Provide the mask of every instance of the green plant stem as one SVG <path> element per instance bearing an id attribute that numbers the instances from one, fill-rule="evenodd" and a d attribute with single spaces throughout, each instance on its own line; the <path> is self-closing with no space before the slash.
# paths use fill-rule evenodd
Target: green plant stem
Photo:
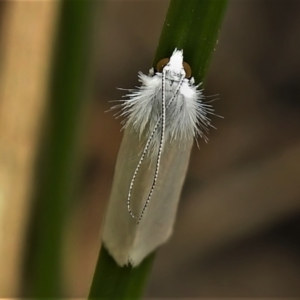
<path id="1" fill-rule="evenodd" d="M 154 62 L 154 66 L 161 58 L 170 57 L 175 47 L 184 50 L 184 55 L 185 61 L 191 65 L 196 82 L 202 82 L 206 73 L 211 56 L 214 50 L 227 2 L 224 0 L 172 0 L 170 4 L 155 57 Z M 153 253 L 137 267 L 133 268 L 128 267 L 124 268 L 119 267 L 109 255 L 103 246 L 97 264 L 90 293 L 90 299 L 138 299 L 141 297 L 145 283 L 151 269 L 151 263 L 155 257 Z"/>
<path id="2" fill-rule="evenodd" d="M 211 57 L 215 49 L 221 25 L 227 4 L 227 0 L 172 0 L 170 4 L 164 25 L 159 42 L 154 61 L 154 67 L 161 58 L 170 57 L 175 47 L 184 51 L 184 60 L 189 63 L 192 69 L 192 75 L 195 79 L 196 83 L 203 81 L 207 71 Z"/>
<path id="3" fill-rule="evenodd" d="M 27 274 L 29 278 L 29 287 L 25 287 L 29 297 L 52 297 L 57 299 L 61 297 L 62 280 L 61 271 L 64 222 L 70 210 L 71 199 L 73 198 L 78 164 L 78 159 L 79 140 L 85 104 L 88 99 L 88 78 L 90 58 L 92 19 L 95 1 L 73 1 L 63 0 L 61 4 L 58 21 L 57 34 L 51 76 L 49 102 L 45 125 L 47 133 L 44 141 L 47 146 L 42 146 L 40 158 L 43 164 L 40 178 L 36 180 L 41 183 L 36 187 L 35 213 L 33 226 L 34 232 L 31 238 L 32 245 L 27 264 Z"/>
<path id="4" fill-rule="evenodd" d="M 127 266 L 122 268 L 117 265 L 112 257 L 108 253 L 104 246 L 102 247 L 100 253 L 94 276 L 92 285 L 90 291 L 89 299 L 138 299 L 142 293 L 155 256 L 153 253 L 145 259 L 138 267 L 134 268 Z"/>

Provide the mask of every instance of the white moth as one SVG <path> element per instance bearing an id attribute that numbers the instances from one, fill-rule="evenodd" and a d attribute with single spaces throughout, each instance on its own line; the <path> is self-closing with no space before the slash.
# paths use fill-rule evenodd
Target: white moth
<path id="1" fill-rule="evenodd" d="M 156 70 L 150 68 L 149 75 L 139 73 L 139 80 L 142 84 L 136 89 L 130 91 L 121 105 L 122 109 L 120 114 L 126 117 L 125 129 L 115 168 L 115 172 L 111 195 L 109 201 L 103 231 L 103 242 L 109 252 L 118 264 L 122 266 L 129 264 L 136 266 L 150 253 L 167 240 L 171 236 L 179 199 L 189 160 L 191 148 L 195 137 L 200 136 L 207 140 L 205 133 L 210 125 L 208 114 L 212 114 L 213 110 L 210 105 L 202 102 L 203 98 L 202 92 L 198 89 L 199 85 L 194 85 L 194 80 L 191 76 L 191 70 L 189 65 L 183 61 L 183 51 L 175 49 L 170 59 L 162 59 L 157 65 Z"/>

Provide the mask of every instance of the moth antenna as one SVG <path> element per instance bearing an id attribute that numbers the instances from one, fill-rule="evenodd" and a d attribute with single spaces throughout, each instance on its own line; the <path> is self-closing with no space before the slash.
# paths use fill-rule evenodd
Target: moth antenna
<path id="1" fill-rule="evenodd" d="M 182 76 L 176 89 L 166 108 L 165 87 L 165 80 L 166 74 L 165 70 L 163 70 L 162 79 L 162 112 L 150 136 L 151 140 L 149 141 L 149 145 L 159 124 L 161 119 L 162 121 L 162 128 L 160 141 L 158 153 L 157 157 L 156 166 L 155 172 L 151 188 L 146 201 L 143 208 L 138 220 L 137 224 L 139 224 L 150 201 L 156 185 L 159 171 L 161 157 L 164 143 L 165 128 L 166 110 L 174 100 L 179 91 L 182 84 L 185 76 Z M 147 151 L 149 146 L 147 142 L 145 149 Z"/>
<path id="2" fill-rule="evenodd" d="M 127 203 L 127 208 L 130 215 L 134 220 L 136 217 L 133 213 L 131 207 L 131 195 L 134 183 L 138 172 L 147 152 L 148 152 L 150 144 L 157 129 L 163 116 L 163 112 L 159 117 L 147 141 L 141 156 L 132 178 L 131 181 L 128 194 Z M 137 223 L 139 223 L 149 203 L 156 184 L 158 173 L 157 163 L 156 166 L 156 180 L 154 175 L 154 180 L 153 180 L 150 192 L 147 199 Z M 176 97 L 183 82 L 184 78 L 184 76 L 182 76 L 174 94 L 166 107 L 167 110 L 169 106 L 170 106 Z M 161 92 L 164 93 L 164 98 L 165 96 L 165 92 Z M 162 90 L 166 90 L 163 87 Z M 164 81 L 165 83 L 165 78 Z M 157 162 L 158 164 L 158 159 Z"/>
<path id="3" fill-rule="evenodd" d="M 155 172 L 151 188 L 148 196 L 137 222 L 137 224 L 139 224 L 150 201 L 154 190 L 156 185 L 157 180 L 159 171 L 161 156 L 164 142 L 165 130 L 166 109 L 166 98 L 165 100 L 166 94 L 165 87 L 166 73 L 165 69 L 163 69 L 162 80 L 162 100 L 161 127 L 161 134 L 158 152 L 156 164 Z"/>
<path id="4" fill-rule="evenodd" d="M 146 146 L 145 146 L 142 154 L 134 173 L 132 178 L 131 181 L 129 189 L 127 201 L 127 205 L 128 211 L 132 218 L 134 219 L 137 217 L 132 213 L 131 206 L 131 194 L 135 180 L 136 177 L 140 167 L 149 148 L 150 144 L 157 129 L 161 118 L 159 118 L 152 132 L 147 141 Z"/>

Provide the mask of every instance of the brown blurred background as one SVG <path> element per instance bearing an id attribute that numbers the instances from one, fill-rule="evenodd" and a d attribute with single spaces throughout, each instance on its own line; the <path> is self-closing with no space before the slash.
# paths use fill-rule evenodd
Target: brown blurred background
<path id="1" fill-rule="evenodd" d="M 171 240 L 158 251 L 147 292 L 147 297 L 300 297 L 300 78 L 300 1 L 234 1 L 230 2 L 205 86 L 205 95 L 219 95 L 214 107 L 224 119 L 213 117 L 213 123 L 218 130 L 211 130 L 208 145 L 200 140 L 200 150 L 194 147 L 180 205 L 174 234 Z M 105 113 L 111 105 L 108 101 L 121 98 L 122 93 L 115 87 L 132 88 L 137 84 L 137 71 L 147 72 L 151 66 L 169 1 L 124 1 L 103 1 L 97 40 L 99 51 L 96 64 L 97 76 L 94 86 L 94 98 L 89 110 L 88 126 L 84 142 L 84 165 L 82 169 L 79 201 L 75 204 L 66 229 L 64 269 L 66 296 L 85 297 L 88 292 L 100 245 L 100 228 L 104 209 L 109 196 L 116 157 L 122 134 L 119 120 L 115 120 L 111 113 Z M 26 4 L 48 12 L 44 19 L 52 18 L 47 2 L 36 1 Z M 8 27 L 7 10 L 0 14 L 1 33 L 3 37 Z M 10 282 L 12 291 L 15 284 L 13 278 Z M 20 244 L 11 243 L 12 250 Z M 2 48 L 6 39 L 1 37 Z M 0 110 L 4 102 L 0 98 Z M 6 264 L 7 271 L 12 266 Z"/>

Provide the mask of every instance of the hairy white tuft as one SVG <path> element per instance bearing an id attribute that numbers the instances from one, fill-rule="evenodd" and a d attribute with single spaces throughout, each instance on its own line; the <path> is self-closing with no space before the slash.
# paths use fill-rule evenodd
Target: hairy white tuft
<path id="1" fill-rule="evenodd" d="M 203 102 L 204 97 L 198 85 L 194 85 L 194 80 L 185 78 L 175 98 L 168 107 L 169 102 L 174 94 L 179 83 L 180 73 L 183 68 L 183 57 L 182 50 L 175 50 L 170 59 L 166 76 L 166 106 L 165 139 L 164 143 L 171 143 L 175 140 L 180 140 L 184 146 L 185 142 L 199 136 L 207 140 L 206 134 L 210 125 L 210 119 L 208 115 L 214 113 L 210 105 Z M 162 99 L 162 73 L 150 71 L 154 76 L 149 76 L 139 72 L 139 79 L 141 86 L 133 90 L 130 90 L 122 104 L 122 110 L 120 114 L 126 117 L 125 127 L 130 127 L 139 134 L 141 139 L 147 139 L 149 135 L 152 131 L 161 115 Z M 155 156 L 158 151 L 161 132 L 161 126 L 158 127 L 149 146 L 150 152 Z"/>

